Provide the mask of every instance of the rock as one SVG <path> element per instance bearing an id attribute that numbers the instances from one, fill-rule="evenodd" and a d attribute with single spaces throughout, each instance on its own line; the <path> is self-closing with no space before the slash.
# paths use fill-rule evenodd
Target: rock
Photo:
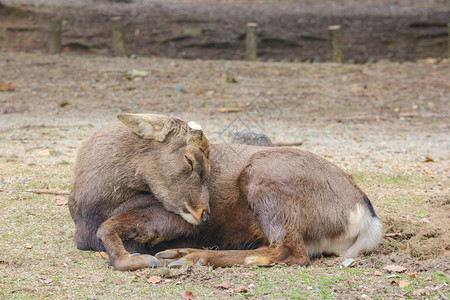
<path id="1" fill-rule="evenodd" d="M 149 75 L 150 74 L 146 71 L 133 69 L 133 70 L 129 72 L 130 77 L 132 78 L 141 77 L 145 77 Z"/>
<path id="2" fill-rule="evenodd" d="M 175 86 L 175 91 L 177 92 L 181 92 L 182 93 L 186 92 L 183 88 L 182 86 L 178 85 Z"/>
<path id="3" fill-rule="evenodd" d="M 343 266 L 347 268 L 352 267 L 356 264 L 356 262 L 353 258 L 349 258 L 345 260 L 342 264 Z"/>
<path id="4" fill-rule="evenodd" d="M 258 146 L 268 146 L 272 147 L 273 146 L 272 142 L 268 136 L 264 134 L 259 134 L 251 131 L 243 130 L 245 131 L 235 132 L 233 138 L 232 143 L 241 144 L 253 145 Z"/>

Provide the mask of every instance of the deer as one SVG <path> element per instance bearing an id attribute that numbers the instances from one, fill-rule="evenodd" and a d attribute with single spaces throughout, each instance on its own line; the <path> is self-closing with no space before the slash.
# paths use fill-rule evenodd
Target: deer
<path id="1" fill-rule="evenodd" d="M 369 253 L 377 247 L 382 238 L 383 227 L 370 200 L 350 176 L 338 167 L 320 156 L 297 148 L 284 147 L 266 147 L 235 144 L 210 144 L 200 124 L 163 115 L 147 114 L 118 114 L 119 121 L 97 131 L 85 141 L 79 150 L 74 169 L 74 182 L 68 204 L 70 213 L 75 225 L 74 239 L 77 249 L 84 250 L 107 251 L 112 268 L 123 271 L 165 266 L 176 268 L 189 263 L 216 267 L 231 267 L 235 265 L 249 265 L 266 266 L 280 263 L 305 266 L 321 255 L 356 256 L 362 252 Z"/>

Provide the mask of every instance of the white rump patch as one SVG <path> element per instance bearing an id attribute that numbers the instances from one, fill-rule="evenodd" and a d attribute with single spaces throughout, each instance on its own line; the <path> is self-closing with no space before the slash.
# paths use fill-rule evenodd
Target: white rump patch
<path id="1" fill-rule="evenodd" d="M 202 130 L 202 128 L 200 124 L 196 122 L 192 121 L 190 121 L 189 123 L 188 121 L 188 125 L 191 129 L 198 130 Z"/>
<path id="2" fill-rule="evenodd" d="M 349 212 L 348 223 L 345 233 L 340 236 L 333 239 L 325 239 L 311 243 L 306 245 L 307 251 L 310 256 L 325 253 L 348 257 L 356 257 L 360 251 L 371 251 L 379 244 L 382 239 L 383 233 L 382 225 L 378 218 L 372 216 L 367 208 L 359 204 L 358 204 L 354 210 Z"/>

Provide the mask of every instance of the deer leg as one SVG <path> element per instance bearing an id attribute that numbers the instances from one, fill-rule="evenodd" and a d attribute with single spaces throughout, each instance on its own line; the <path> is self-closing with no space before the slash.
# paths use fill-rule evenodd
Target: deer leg
<path id="1" fill-rule="evenodd" d="M 102 242 L 110 258 L 111 264 L 115 269 L 124 271 L 129 270 L 134 270 L 147 267 L 158 267 L 162 266 L 161 262 L 153 256 L 145 254 L 136 253 L 132 254 L 127 251 L 124 245 L 124 241 L 133 241 L 139 244 L 154 246 L 163 241 L 173 239 L 192 232 L 192 226 L 186 222 L 180 217 L 165 210 L 158 208 L 150 207 L 143 209 L 135 209 L 114 216 L 102 223 L 97 232 L 97 236 Z"/>
<path id="2" fill-rule="evenodd" d="M 201 265 L 206 265 L 216 267 L 230 267 L 236 265 L 247 265 L 268 266 L 277 263 L 285 263 L 290 265 L 294 264 L 301 265 L 307 265 L 311 263 L 305 251 L 302 256 L 298 253 L 294 256 L 291 249 L 287 246 L 282 244 L 263 247 L 252 250 L 204 250 L 187 248 L 183 249 L 172 249 L 160 252 L 155 255 L 156 258 L 167 261 L 174 260 L 168 264 L 168 267 L 173 268 L 181 267 L 187 263 L 192 262 Z"/>

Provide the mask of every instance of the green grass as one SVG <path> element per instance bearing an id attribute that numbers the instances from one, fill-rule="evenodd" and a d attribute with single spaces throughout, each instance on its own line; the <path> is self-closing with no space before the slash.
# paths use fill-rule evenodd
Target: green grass
<path id="1" fill-rule="evenodd" d="M 387 174 L 383 173 L 377 174 L 361 172 L 356 172 L 352 174 L 355 180 L 359 184 L 363 183 L 380 184 L 406 185 L 421 182 L 427 182 L 431 181 L 431 177 L 427 176 L 417 176 L 417 177 L 409 175 L 401 174 Z"/>

